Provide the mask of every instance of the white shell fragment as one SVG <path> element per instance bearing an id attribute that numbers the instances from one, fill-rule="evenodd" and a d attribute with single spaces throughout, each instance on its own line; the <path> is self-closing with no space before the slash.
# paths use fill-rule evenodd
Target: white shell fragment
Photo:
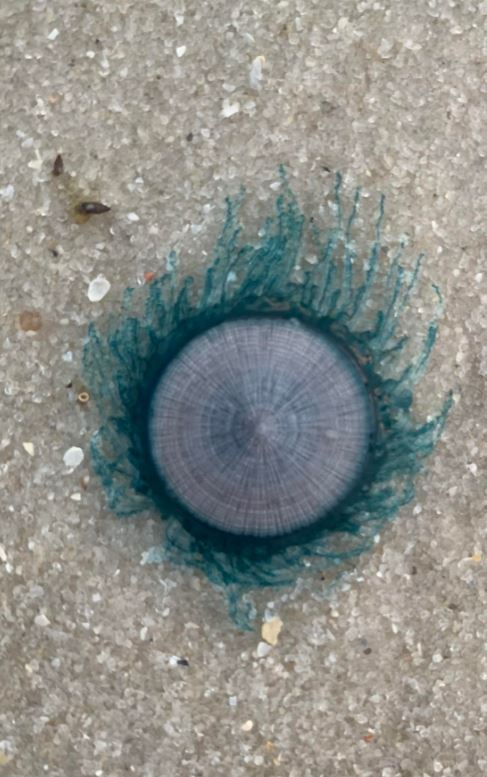
<path id="1" fill-rule="evenodd" d="M 0 187 L 0 197 L 6 201 L 10 201 L 13 199 L 15 192 L 14 186 L 10 184 L 9 184 L 4 187 Z"/>
<path id="2" fill-rule="evenodd" d="M 252 62 L 249 74 L 249 84 L 252 89 L 260 89 L 263 76 L 263 67 L 265 63 L 265 56 L 257 56 Z"/>
<path id="3" fill-rule="evenodd" d="M 225 118 L 229 118 L 236 114 L 240 111 L 240 105 L 238 101 L 233 103 L 227 98 L 223 100 L 221 114 Z"/>
<path id="4" fill-rule="evenodd" d="M 265 658 L 272 650 L 272 646 L 266 642 L 260 641 L 257 646 L 255 653 L 257 658 Z"/>
<path id="5" fill-rule="evenodd" d="M 81 448 L 76 446 L 71 446 L 64 454 L 63 459 L 65 466 L 73 470 L 81 464 L 84 459 L 84 453 Z"/>
<path id="6" fill-rule="evenodd" d="M 94 279 L 89 283 L 87 295 L 88 295 L 88 299 L 92 302 L 98 302 L 103 299 L 111 288 L 111 284 L 104 276 L 100 274 Z"/>
<path id="7" fill-rule="evenodd" d="M 35 624 L 36 625 L 40 627 L 45 627 L 50 625 L 50 621 L 47 616 L 43 613 L 41 613 L 36 616 L 34 620 Z"/>

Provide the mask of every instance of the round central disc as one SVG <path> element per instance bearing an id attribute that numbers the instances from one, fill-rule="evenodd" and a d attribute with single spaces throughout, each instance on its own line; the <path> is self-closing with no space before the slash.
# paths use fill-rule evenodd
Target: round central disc
<path id="1" fill-rule="evenodd" d="M 373 427 L 371 404 L 356 363 L 329 338 L 293 320 L 266 318 L 250 318 L 221 324 L 192 340 L 171 363 L 162 376 L 154 392 L 149 413 L 149 438 L 154 465 L 169 492 L 195 517 L 222 532 L 260 537 L 277 537 L 306 527 L 318 520 L 346 496 L 363 470 Z"/>

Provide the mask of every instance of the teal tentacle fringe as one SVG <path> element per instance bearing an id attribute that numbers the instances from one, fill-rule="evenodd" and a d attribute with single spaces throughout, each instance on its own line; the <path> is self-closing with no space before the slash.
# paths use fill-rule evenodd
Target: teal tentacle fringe
<path id="1" fill-rule="evenodd" d="M 201 281 L 189 276 L 181 278 L 171 261 L 172 269 L 140 290 L 127 289 L 120 314 L 111 316 L 101 327 L 90 325 L 83 353 L 84 373 L 101 418 L 101 426 L 93 436 L 91 447 L 93 465 L 104 487 L 110 508 L 121 518 L 148 509 L 158 509 L 166 524 L 163 544 L 152 560 L 164 560 L 200 569 L 213 583 L 225 589 L 230 614 L 241 627 L 248 628 L 253 609 L 247 594 L 257 587 L 291 585 L 297 576 L 331 568 L 366 551 L 376 534 L 414 495 L 414 479 L 438 441 L 453 400 L 449 394 L 433 417 L 423 423 L 415 421 L 412 411 L 413 392 L 426 367 L 437 335 L 437 319 L 428 323 L 420 351 L 412 357 L 405 357 L 409 337 L 397 331 L 420 276 L 422 257 L 418 257 L 410 271 L 401 263 L 405 248 L 402 243 L 386 267 L 381 266 L 381 238 L 384 215 L 384 197 L 380 197 L 374 235 L 367 257 L 359 258 L 353 236 L 361 197 L 360 189 L 355 190 L 348 218 L 344 213 L 341 176 L 337 174 L 334 192 L 334 224 L 324 231 L 305 218 L 282 170 L 282 181 L 274 215 L 266 220 L 255 244 L 241 243 L 239 212 L 244 194 L 226 200 L 226 217 L 215 248 L 214 258 Z M 367 478 L 318 532 L 289 547 L 256 549 L 244 539 L 239 549 L 227 550 L 201 534 L 195 537 L 159 498 L 148 468 L 144 428 L 148 391 L 156 376 L 190 338 L 224 319 L 252 312 L 297 317 L 333 334 L 358 359 L 375 402 L 379 432 Z M 317 261 L 298 272 L 307 240 L 312 242 Z M 382 297 L 380 309 L 369 305 L 379 284 Z M 438 311 L 442 307 L 437 287 Z"/>

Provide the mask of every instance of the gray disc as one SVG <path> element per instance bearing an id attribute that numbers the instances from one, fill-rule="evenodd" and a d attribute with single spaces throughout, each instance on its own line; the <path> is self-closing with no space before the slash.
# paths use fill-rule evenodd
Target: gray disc
<path id="1" fill-rule="evenodd" d="M 346 496 L 363 470 L 373 425 L 370 400 L 356 364 L 333 341 L 292 319 L 250 318 L 220 324 L 192 340 L 169 365 L 154 391 L 149 414 L 149 438 L 154 465 L 168 490 L 194 517 L 223 532 L 260 537 L 277 537 L 309 526 L 327 513 Z"/>

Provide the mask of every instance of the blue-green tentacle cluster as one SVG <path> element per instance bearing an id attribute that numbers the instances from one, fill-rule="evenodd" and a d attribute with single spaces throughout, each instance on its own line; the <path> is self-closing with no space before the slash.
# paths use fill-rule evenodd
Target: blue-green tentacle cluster
<path id="1" fill-rule="evenodd" d="M 412 414 L 413 389 L 425 369 L 436 338 L 436 320 L 428 324 L 422 346 L 413 358 L 404 357 L 409 338 L 397 331 L 420 275 L 421 255 L 409 271 L 401 264 L 405 246 L 400 244 L 394 256 L 384 263 L 381 259 L 384 198 L 380 198 L 374 236 L 364 259 L 353 238 L 362 193 L 356 189 L 348 217 L 343 213 L 341 176 L 336 176 L 333 225 L 324 231 L 306 220 L 284 176 L 274 215 L 265 221 L 257 244 L 242 243 L 239 213 L 243 193 L 227 200 L 225 221 L 215 248 L 214 259 L 202 278 L 180 277 L 174 268 L 140 290 L 128 289 L 119 315 L 109 318 L 102 330 L 91 324 L 84 349 L 84 372 L 102 422 L 92 441 L 93 463 L 107 493 L 109 507 L 120 517 L 158 506 L 167 522 L 161 557 L 201 569 L 214 583 L 225 586 L 231 611 L 243 626 L 250 606 L 243 595 L 253 587 L 289 584 L 305 569 L 322 570 L 359 554 L 370 545 L 376 532 L 414 495 L 414 478 L 436 444 L 452 402 L 448 396 L 439 411 L 425 423 L 417 423 Z M 156 374 L 191 337 L 222 320 L 251 312 L 296 316 L 333 334 L 358 359 L 375 402 L 379 431 L 366 481 L 362 483 L 336 516 L 331 516 L 319 533 L 302 542 L 274 550 L 242 547 L 242 552 L 229 552 L 207 538 L 189 533 L 179 519 L 159 503 L 146 465 L 147 457 L 143 411 Z M 312 241 L 315 263 L 304 262 L 305 244 Z M 382 305 L 369 305 L 380 286 Z"/>

